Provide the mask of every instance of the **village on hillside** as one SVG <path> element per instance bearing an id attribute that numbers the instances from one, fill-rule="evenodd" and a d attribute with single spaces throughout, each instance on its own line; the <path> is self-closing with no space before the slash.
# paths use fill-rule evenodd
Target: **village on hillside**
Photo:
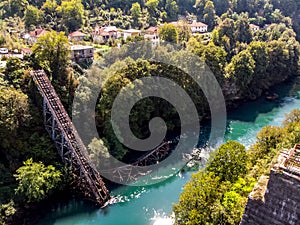
<path id="1" fill-rule="evenodd" d="M 96 25 L 94 28 L 92 33 L 85 33 L 79 30 L 76 31 L 69 34 L 68 37 L 70 43 L 71 61 L 76 63 L 85 62 L 91 63 L 95 58 L 95 54 L 97 53 L 101 54 L 108 50 L 116 40 L 118 40 L 117 45 L 119 47 L 127 41 L 135 38 L 139 40 L 146 40 L 151 41 L 153 46 L 156 46 L 160 44 L 159 26 L 154 27 L 152 26 L 145 30 L 129 29 L 125 30 L 121 29 L 116 26 L 109 25 L 103 26 Z M 20 33 L 10 29 L 6 31 L 9 33 L 13 33 L 21 38 L 26 45 L 26 47 L 19 49 L 8 49 L 0 46 L 0 68 L 5 68 L 5 58 L 14 57 L 22 58 L 32 54 L 32 50 L 31 47 L 37 42 L 38 38 L 49 32 L 41 27 L 29 32 L 23 31 Z M 169 23 L 177 27 L 187 26 L 190 31 L 193 36 L 201 35 L 209 39 L 211 32 L 208 32 L 208 25 L 202 22 L 198 22 L 195 20 L 191 23 L 190 23 L 181 20 Z M 268 25 L 262 28 L 254 24 L 250 24 L 250 29 L 254 32 L 267 28 Z"/>

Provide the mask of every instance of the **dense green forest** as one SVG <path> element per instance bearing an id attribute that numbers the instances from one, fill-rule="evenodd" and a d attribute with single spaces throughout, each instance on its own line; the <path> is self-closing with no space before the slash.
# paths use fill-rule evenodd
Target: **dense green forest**
<path id="1" fill-rule="evenodd" d="M 232 107 L 240 102 L 255 99 L 272 86 L 299 74 L 300 45 L 298 41 L 300 32 L 300 1 L 290 0 L 160 0 L 135 1 L 131 0 L 48 0 L 44 1 L 30 0 L 5 0 L 0 2 L 0 47 L 19 50 L 24 47 L 31 47 L 32 53 L 22 59 L 4 56 L 0 59 L 7 63 L 0 71 L 0 224 L 12 224 L 17 223 L 16 219 L 24 210 L 47 201 L 53 195 L 65 191 L 71 182 L 67 170 L 62 164 L 54 147 L 43 126 L 41 111 L 41 100 L 28 71 L 41 68 L 46 71 L 67 110 L 70 111 L 75 90 L 79 83 L 85 83 L 91 88 L 83 91 L 80 96 L 84 102 L 93 88 L 98 88 L 100 79 L 103 86 L 96 109 L 98 130 L 102 140 L 92 140 L 88 147 L 91 157 L 96 164 L 98 156 L 108 151 L 119 159 L 125 158 L 131 152 L 119 142 L 113 133 L 110 122 L 110 110 L 114 99 L 122 87 L 133 82 L 136 78 L 153 76 L 160 74 L 173 80 L 187 91 L 193 100 L 201 117 L 207 116 L 209 112 L 208 105 L 201 90 L 182 69 L 148 60 L 129 57 L 128 51 L 133 55 L 143 53 L 155 56 L 160 55 L 177 63 L 191 52 L 195 54 L 206 63 L 215 75 L 223 91 L 227 106 Z M 247 152 L 243 146 L 234 142 L 229 142 L 221 146 L 212 157 L 208 167 L 194 176 L 191 182 L 187 184 L 178 204 L 173 208 L 176 214 L 177 224 L 200 224 L 194 221 L 208 221 L 212 224 L 237 224 L 241 217 L 246 198 L 255 183 L 281 147 L 290 147 L 299 140 L 297 131 L 300 127 L 296 111 L 288 117 L 282 128 L 266 127 L 258 135 L 256 144 Z M 162 40 L 178 44 L 182 48 L 174 53 L 174 46 L 162 45 L 154 49 L 149 42 L 138 49 L 132 49 L 125 45 L 118 49 L 112 49 L 106 54 L 97 54 L 98 60 L 89 72 L 84 69 L 86 65 L 78 65 L 70 62 L 69 42 L 66 34 L 79 29 L 90 34 L 96 25 L 113 25 L 123 29 L 134 28 L 143 30 L 151 26 L 159 25 L 159 33 Z M 170 104 L 159 99 L 149 98 L 136 105 L 132 113 L 130 122 L 134 133 L 141 138 L 149 136 L 148 121 L 155 116 L 160 116 L 166 120 L 170 132 L 177 132 L 180 125 L 179 116 Z M 32 46 L 28 46 L 19 36 L 24 31 L 30 31 L 40 27 L 46 29 L 48 33 L 37 40 Z M 193 36 L 187 26 L 194 20 L 205 22 L 209 27 L 209 34 Z M 237 163 L 220 165 L 218 161 L 225 150 L 231 152 L 232 162 Z M 200 205 L 189 197 L 196 194 L 201 199 L 207 199 L 204 204 Z M 95 73 L 106 64 L 112 64 L 101 75 L 95 77 Z M 178 28 L 168 22 L 182 19 L 184 26 Z M 108 43 L 108 48 L 126 41 L 115 40 Z M 262 28 L 256 32 L 251 29 L 250 24 L 256 24 Z M 198 187 L 204 182 L 209 183 L 203 193 Z M 139 37 L 126 40 L 132 42 L 143 39 Z M 92 44 L 89 35 L 85 44 Z"/>

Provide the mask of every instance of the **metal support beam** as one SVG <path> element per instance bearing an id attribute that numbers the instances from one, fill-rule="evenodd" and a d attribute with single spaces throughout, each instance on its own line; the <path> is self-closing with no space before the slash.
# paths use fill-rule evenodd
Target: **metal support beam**
<path id="1" fill-rule="evenodd" d="M 89 160 L 85 156 L 86 149 L 76 131 L 67 113 L 59 99 L 45 72 L 41 70 L 37 71 L 31 71 L 31 75 L 43 98 L 43 114 L 45 127 L 54 142 L 63 161 L 65 163 L 72 168 L 77 177 L 78 185 L 85 195 L 90 200 L 95 202 L 102 207 L 110 198 L 109 193 L 99 173 L 93 169 L 93 165 L 91 165 Z"/>

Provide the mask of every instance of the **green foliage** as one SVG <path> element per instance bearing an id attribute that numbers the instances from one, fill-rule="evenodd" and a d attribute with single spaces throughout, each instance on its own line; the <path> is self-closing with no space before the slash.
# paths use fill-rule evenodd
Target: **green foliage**
<path id="1" fill-rule="evenodd" d="M 12 57 L 7 60 L 7 61 L 4 79 L 9 82 L 7 83 L 11 85 L 12 85 L 17 89 L 18 89 L 22 86 L 24 78 L 25 71 L 25 67 L 21 59 L 14 57 Z"/>
<path id="2" fill-rule="evenodd" d="M 192 36 L 192 33 L 190 28 L 186 22 L 187 21 L 182 21 L 182 25 L 177 27 L 176 28 L 178 35 L 178 43 L 180 44 L 188 42 Z"/>
<path id="3" fill-rule="evenodd" d="M 250 43 L 252 40 L 252 32 L 251 32 L 248 18 L 242 18 L 238 20 L 237 21 L 235 25 L 235 31 L 234 36 L 235 34 L 235 40 L 242 43 Z"/>
<path id="4" fill-rule="evenodd" d="M 149 14 L 148 22 L 150 26 L 155 26 L 157 23 L 157 19 L 159 16 L 159 12 L 158 7 L 159 1 L 157 0 L 147 0 L 145 4 L 146 8 L 147 7 Z"/>
<path id="5" fill-rule="evenodd" d="M 31 5 L 29 5 L 26 10 L 25 12 L 25 16 L 24 18 L 26 27 L 28 28 L 32 25 L 36 26 L 40 24 L 42 22 L 43 16 L 43 12 L 36 7 Z"/>
<path id="6" fill-rule="evenodd" d="M 52 166 L 51 165 L 46 167 L 43 163 L 35 163 L 30 159 L 25 161 L 23 166 L 17 170 L 15 175 L 16 179 L 19 183 L 16 192 L 24 195 L 28 202 L 40 201 L 46 198 L 50 192 L 57 188 L 61 180 L 61 173 Z"/>
<path id="7" fill-rule="evenodd" d="M 134 2 L 136 3 L 133 3 L 131 8 L 130 10 L 133 20 L 133 25 L 134 27 L 138 27 L 139 25 L 139 19 L 141 16 L 141 7 L 139 3 L 138 2 Z"/>
<path id="8" fill-rule="evenodd" d="M 0 223 L 1 225 L 5 225 L 5 221 L 8 220 L 6 219 L 12 216 L 16 213 L 15 205 L 14 201 L 11 200 L 9 203 L 0 205 Z"/>
<path id="9" fill-rule="evenodd" d="M 252 80 L 254 74 L 255 62 L 252 56 L 248 50 L 244 50 L 238 54 L 233 57 L 230 64 L 229 63 L 227 69 L 226 67 L 227 76 L 235 82 L 240 89 L 242 91 L 246 89 Z"/>
<path id="10" fill-rule="evenodd" d="M 240 176 L 243 177 L 247 172 L 247 156 L 245 147 L 237 142 L 232 141 L 228 141 L 227 143 L 220 146 L 213 154 L 210 161 L 208 162 L 207 171 L 212 172 L 221 179 L 219 181 L 226 181 L 235 182 Z"/>
<path id="11" fill-rule="evenodd" d="M 83 23 L 84 12 L 84 8 L 81 2 L 81 0 L 64 0 L 63 2 L 62 0 L 61 6 L 58 7 L 57 10 L 59 13 L 59 15 L 62 19 L 62 26 L 65 26 L 67 29 L 67 31 L 71 32 L 79 29 Z"/>
<path id="12" fill-rule="evenodd" d="M 159 35 L 161 39 L 166 41 L 169 42 L 177 43 L 178 41 L 178 32 L 174 25 L 172 24 L 165 24 L 159 28 Z"/>
<path id="13" fill-rule="evenodd" d="M 198 39 L 198 41 L 196 38 L 192 37 L 187 44 L 187 48 L 191 51 L 198 55 L 202 60 L 204 60 L 211 70 L 220 84 L 221 85 L 223 85 L 225 80 L 225 68 L 227 64 L 227 54 L 224 48 L 217 46 L 212 42 L 211 42 L 207 45 L 202 44 L 202 39 Z"/>
<path id="14" fill-rule="evenodd" d="M 27 95 L 26 95 L 19 90 L 17 90 L 12 87 L 8 87 L 1 85 L 0 86 L 0 135 L 15 132 L 19 125 L 24 123 L 27 118 L 28 118 L 28 99 Z"/>
<path id="15" fill-rule="evenodd" d="M 39 38 L 35 45 L 33 47 L 33 52 L 35 59 L 40 66 L 44 69 L 51 73 L 53 79 L 57 80 L 58 76 L 64 76 L 65 74 L 66 66 L 68 62 L 70 54 L 69 43 L 67 38 L 63 32 L 58 33 L 54 31 L 51 31 Z"/>
<path id="16" fill-rule="evenodd" d="M 176 21 L 178 18 L 178 6 L 176 2 L 177 1 L 171 0 L 166 0 L 165 11 L 166 9 L 167 17 L 167 21 Z"/>
<path id="17" fill-rule="evenodd" d="M 2 9 L 4 12 L 4 16 L 7 17 L 13 16 L 16 15 L 21 17 L 24 15 L 24 11 L 25 11 L 27 4 L 28 6 L 28 1 L 26 0 L 4 0 L 0 5 L 0 11 L 2 7 Z"/>
<path id="18" fill-rule="evenodd" d="M 181 195 L 180 194 L 179 203 L 174 205 L 173 209 L 176 217 L 175 225 L 181 225 L 185 224 L 194 225 L 217 224 L 218 210 L 220 208 L 220 204 L 219 200 L 223 193 L 220 190 L 220 185 L 219 178 L 215 177 L 213 173 L 206 173 L 203 171 L 201 171 L 196 174 L 192 175 L 191 181 L 186 184 Z"/>
<path id="19" fill-rule="evenodd" d="M 208 25 L 208 31 L 212 31 L 214 29 L 215 25 L 215 15 L 216 17 L 214 3 L 211 1 L 207 1 L 204 8 L 204 14 L 203 18 L 204 22 Z"/>
<path id="20" fill-rule="evenodd" d="M 91 160 L 94 164 L 96 168 L 100 168 L 101 164 L 105 163 L 105 159 L 109 158 L 110 155 L 109 154 L 108 150 L 105 145 L 103 141 L 104 140 L 94 138 L 90 144 L 88 146 L 89 152 L 89 156 Z"/>

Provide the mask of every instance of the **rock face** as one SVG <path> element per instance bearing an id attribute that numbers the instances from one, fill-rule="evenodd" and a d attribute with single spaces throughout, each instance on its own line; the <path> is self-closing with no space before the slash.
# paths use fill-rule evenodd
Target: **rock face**
<path id="1" fill-rule="evenodd" d="M 279 157 L 278 163 L 271 171 L 268 184 L 262 199 L 258 197 L 257 198 L 258 194 L 253 191 L 249 196 L 248 200 L 242 220 L 240 225 L 300 225 L 300 174 L 296 173 L 296 171 L 289 167 L 287 168 L 285 164 L 288 154 L 283 152 Z M 262 190 L 265 188 L 256 188 Z"/>

